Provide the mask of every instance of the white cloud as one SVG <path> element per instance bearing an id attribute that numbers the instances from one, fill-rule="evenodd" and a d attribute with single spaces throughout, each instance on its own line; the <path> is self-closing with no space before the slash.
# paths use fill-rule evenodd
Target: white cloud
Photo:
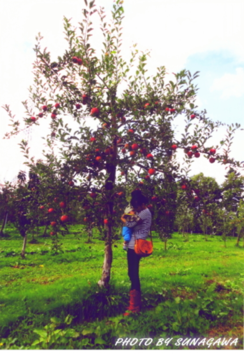
<path id="1" fill-rule="evenodd" d="M 236 68 L 236 73 L 234 74 L 227 73 L 222 76 L 222 77 L 215 79 L 211 88 L 209 89 L 212 91 L 221 91 L 222 93 L 221 98 L 225 99 L 233 96 L 236 97 L 241 97 L 244 93 L 244 69 L 239 67 L 240 68 Z"/>
<path id="2" fill-rule="evenodd" d="M 208 0 L 150 0 L 124 0 L 125 18 L 123 24 L 123 48 L 125 58 L 129 55 L 131 44 L 138 43 L 138 50 L 152 49 L 152 54 L 148 61 L 150 74 L 155 73 L 158 66 L 166 66 L 166 72 L 182 70 L 189 56 L 199 52 L 224 49 L 229 51 L 236 56 L 238 62 L 244 62 L 244 51 L 242 35 L 244 31 L 244 1 L 228 0 L 224 1 Z M 55 60 L 67 47 L 63 32 L 63 17 L 72 18 L 72 25 L 79 27 L 78 22 L 82 20 L 82 13 L 83 1 L 77 0 L 13 0 L 9 1 L 0 1 L 0 40 L 1 44 L 0 71 L 0 106 L 8 103 L 18 119 L 25 116 L 21 101 L 25 100 L 28 96 L 27 88 L 32 84 L 33 77 L 31 72 L 35 54 L 27 48 L 34 48 L 36 34 L 40 32 L 44 36 L 43 47 L 48 47 L 51 53 L 51 59 Z M 12 139 L 8 141 L 0 141 L 0 150 L 9 153 L 0 155 L 1 179 L 5 173 L 9 176 L 17 172 L 23 161 L 17 143 L 18 139 Z M 229 85 L 224 88 L 232 94 L 243 91 L 243 71 L 239 70 L 233 77 L 233 81 L 228 78 Z M 38 127 L 33 129 L 32 152 L 42 151 L 40 136 L 45 135 L 45 128 Z M 99 30 L 98 17 L 96 16 L 93 43 L 98 53 L 102 44 L 102 37 Z M 7 130 L 8 117 L 5 112 L 0 108 L 1 120 L 1 138 Z M 112 5 L 113 0 L 96 0 L 97 6 L 105 6 L 107 14 Z M 202 104 L 197 97 L 197 104 L 202 108 Z"/>

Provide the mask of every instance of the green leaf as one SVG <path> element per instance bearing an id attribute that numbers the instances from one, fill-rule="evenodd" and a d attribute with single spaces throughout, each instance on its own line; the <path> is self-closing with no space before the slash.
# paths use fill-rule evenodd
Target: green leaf
<path id="1" fill-rule="evenodd" d="M 179 304 L 181 299 L 179 298 L 181 297 L 176 297 L 175 300 L 176 303 Z"/>
<path id="2" fill-rule="evenodd" d="M 82 335 L 85 335 L 94 333 L 94 331 L 90 329 L 85 329 L 82 331 Z"/>
<path id="3" fill-rule="evenodd" d="M 51 322 L 55 323 L 56 324 L 60 324 L 61 322 L 61 320 L 60 319 L 56 317 L 52 317 L 51 319 L 50 317 Z"/>
<path id="4" fill-rule="evenodd" d="M 32 346 L 34 346 L 40 344 L 42 342 L 39 340 L 35 340 L 32 344 Z"/>
<path id="5" fill-rule="evenodd" d="M 106 342 L 100 337 L 99 337 L 95 339 L 95 344 L 106 344 Z"/>
<path id="6" fill-rule="evenodd" d="M 39 335 L 40 337 L 45 338 L 47 337 L 47 332 L 45 330 L 35 329 L 33 332 Z"/>

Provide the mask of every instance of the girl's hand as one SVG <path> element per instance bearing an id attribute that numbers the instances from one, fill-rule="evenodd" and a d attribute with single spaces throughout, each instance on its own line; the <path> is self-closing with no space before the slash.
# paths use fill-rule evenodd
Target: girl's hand
<path id="1" fill-rule="evenodd" d="M 121 221 L 124 223 L 126 223 L 126 219 L 124 218 L 125 214 L 124 213 L 121 217 Z"/>

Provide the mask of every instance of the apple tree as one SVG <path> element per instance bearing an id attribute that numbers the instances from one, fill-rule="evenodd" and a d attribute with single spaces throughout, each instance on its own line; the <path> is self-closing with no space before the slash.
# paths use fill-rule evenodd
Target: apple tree
<path id="1" fill-rule="evenodd" d="M 55 175 L 63 176 L 71 191 L 69 198 L 76 199 L 76 195 L 80 195 L 80 202 L 84 208 L 84 219 L 101 215 L 106 233 L 103 270 L 99 286 L 105 286 L 109 284 L 112 261 L 112 243 L 120 219 L 121 207 L 127 203 L 125 192 L 143 185 L 144 192 L 155 195 L 159 200 L 153 201 L 154 223 L 157 231 L 167 238 L 172 234 L 176 210 L 177 192 L 177 182 L 187 181 L 191 162 L 202 155 L 211 162 L 230 164 L 235 167 L 240 167 L 240 163 L 229 157 L 231 138 L 240 125 L 236 124 L 228 130 L 228 135 L 219 146 L 209 146 L 208 140 L 221 123 L 215 122 L 206 116 L 206 110 L 199 111 L 195 103 L 197 88 L 194 82 L 198 75 L 185 70 L 173 74 L 173 80 L 167 80 L 166 70 L 164 66 L 159 67 L 153 76 L 148 75 L 146 68 L 148 53 L 142 53 L 134 46 L 128 63 L 122 56 L 122 22 L 124 15 L 122 1 L 116 0 L 113 6 L 111 21 L 107 19 L 103 8 L 98 8 L 93 0 L 89 2 L 85 0 L 83 11 L 83 19 L 79 24 L 78 30 L 72 27 L 70 20 L 64 17 L 64 31 L 68 46 L 66 51 L 56 59 L 52 59 L 50 51 L 41 47 L 42 35 L 37 35 L 37 43 L 35 47 L 36 59 L 33 65 L 34 84 L 30 89 L 31 106 L 28 100 L 24 102 L 26 112 L 23 122 L 26 126 L 41 125 L 43 120 L 48 120 L 50 129 L 47 135 L 47 144 L 51 148 L 55 141 L 60 146 L 59 156 L 55 156 L 55 164 L 51 162 L 51 155 L 44 154 L 45 159 L 50 165 Z M 92 41 L 93 26 L 92 19 L 99 15 L 103 40 L 101 51 L 98 55 Z M 21 124 L 12 114 L 8 105 L 4 108 L 9 114 L 13 129 L 5 138 L 20 132 Z M 173 125 L 178 116 L 185 124 L 185 129 L 180 139 L 176 139 Z M 183 150 L 185 154 L 182 167 L 177 159 L 177 150 Z M 34 162 L 29 159 L 27 163 L 31 168 Z M 37 165 L 35 173 L 40 173 Z M 144 184 L 140 183 L 143 178 Z"/>

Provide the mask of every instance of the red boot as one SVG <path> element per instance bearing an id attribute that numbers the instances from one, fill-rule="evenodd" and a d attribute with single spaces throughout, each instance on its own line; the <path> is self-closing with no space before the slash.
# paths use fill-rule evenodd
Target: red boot
<path id="1" fill-rule="evenodd" d="M 131 314 L 129 313 L 136 313 L 140 312 L 141 306 L 141 292 L 138 291 L 134 289 L 130 291 L 130 296 L 129 307 L 127 307 L 127 311 L 128 310 L 132 312 L 126 312 L 122 315 L 127 316 Z"/>

